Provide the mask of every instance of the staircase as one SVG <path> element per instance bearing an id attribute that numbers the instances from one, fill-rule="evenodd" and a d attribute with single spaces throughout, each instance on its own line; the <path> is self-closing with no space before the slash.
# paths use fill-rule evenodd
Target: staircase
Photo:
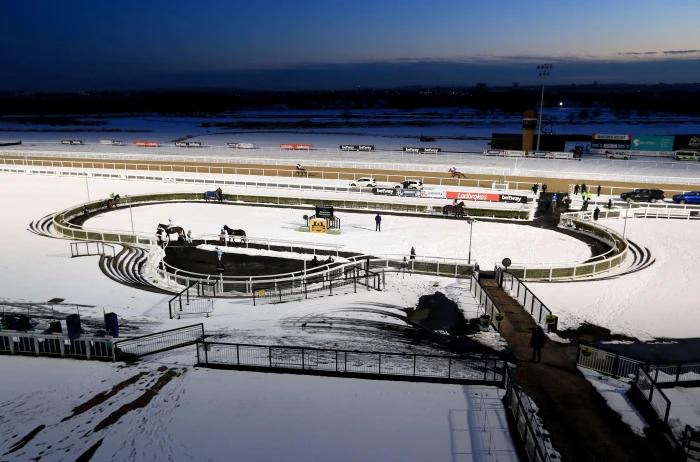
<path id="1" fill-rule="evenodd" d="M 171 293 L 158 287 L 149 281 L 142 275 L 141 270 L 147 258 L 148 254 L 144 248 L 136 247 L 124 246 L 120 252 L 113 257 L 109 256 L 101 256 L 99 263 L 100 270 L 109 278 L 121 284 L 158 293 Z"/>

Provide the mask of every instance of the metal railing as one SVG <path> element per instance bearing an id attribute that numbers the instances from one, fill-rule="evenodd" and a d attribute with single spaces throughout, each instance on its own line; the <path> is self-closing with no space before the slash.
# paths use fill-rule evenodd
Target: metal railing
<path id="1" fill-rule="evenodd" d="M 202 298 L 204 294 L 213 292 L 212 296 L 216 296 L 216 283 L 206 285 L 199 281 L 195 281 L 168 301 L 169 315 L 170 319 L 176 317 L 179 319 L 184 315 L 191 315 L 204 314 L 207 318 L 213 311 L 214 300 L 210 298 Z"/>
<path id="2" fill-rule="evenodd" d="M 79 241 L 79 242 L 70 242 L 71 257 L 89 256 L 96 255 L 110 256 L 114 257 L 116 253 L 114 246 L 105 243 L 101 241 Z"/>
<path id="3" fill-rule="evenodd" d="M 504 375 L 506 392 L 504 399 L 504 403 L 507 410 L 509 410 L 517 428 L 517 433 L 523 446 L 527 459 L 531 462 L 548 462 L 553 460 L 550 455 L 545 443 L 546 438 L 544 430 L 537 417 L 536 411 L 532 406 L 529 399 L 526 395 L 522 394 L 518 386 L 513 382 L 512 375 L 510 368 L 506 366 Z"/>
<path id="4" fill-rule="evenodd" d="M 484 289 L 479 280 L 475 275 L 472 274 L 470 284 L 470 292 L 474 297 L 478 304 L 480 310 L 484 310 L 482 315 L 488 315 L 490 318 L 490 323 L 496 330 L 500 330 L 500 322 L 497 321 L 497 317 L 504 315 L 501 312 L 488 294 Z"/>
<path id="5" fill-rule="evenodd" d="M 660 389 L 656 383 L 656 377 L 651 375 L 642 367 L 637 367 L 636 376 L 633 386 L 639 391 L 641 395 L 649 404 L 661 421 L 667 425 L 671 406 L 671 402 L 664 392 Z"/>
<path id="6" fill-rule="evenodd" d="M 112 338 L 100 337 L 82 337 L 72 340 L 66 335 L 56 334 L 33 333 L 22 331 L 1 330 L 0 335 L 0 353 L 8 354 L 63 357 L 98 360 L 106 360 L 113 361 L 115 356 L 114 344 Z"/>
<path id="7" fill-rule="evenodd" d="M 204 331 L 203 324 L 197 324 L 131 338 L 115 342 L 116 354 L 116 358 L 121 359 L 138 358 L 143 356 L 170 350 L 193 344 L 203 339 L 204 335 Z"/>
<path id="8" fill-rule="evenodd" d="M 502 280 L 502 289 L 522 306 L 524 310 L 532 316 L 536 323 L 543 327 L 547 327 L 547 318 L 553 315 L 552 311 L 516 276 L 503 270 L 501 267 L 497 267 L 497 280 Z"/>
<path id="9" fill-rule="evenodd" d="M 661 364 L 648 364 L 648 370 L 649 374 L 654 376 L 655 382 L 659 387 L 663 388 L 679 386 L 690 386 L 700 383 L 700 362 L 677 362 L 679 363 Z"/>
<path id="10" fill-rule="evenodd" d="M 457 356 L 448 356 L 310 348 L 302 347 L 258 345 L 202 341 L 197 343 L 197 360 L 199 366 L 278 371 L 295 371 L 301 373 L 334 375 L 339 376 L 370 376 L 394 380 L 409 378 L 413 380 L 459 383 L 477 383 L 503 386 L 505 361 L 497 357 L 483 355 Z"/>
<path id="11" fill-rule="evenodd" d="M 577 355 L 577 366 L 583 367 L 589 369 L 617 378 L 629 378 L 636 375 L 637 369 L 646 363 L 644 361 L 633 358 L 599 347 L 595 347 L 585 343 L 581 343 L 578 348 Z"/>
<path id="12" fill-rule="evenodd" d="M 289 287 L 278 286 L 277 288 L 269 290 L 261 289 L 253 291 L 253 302 L 255 306 L 258 301 L 274 303 L 281 303 L 286 301 L 306 299 L 323 294 L 333 295 L 335 289 L 336 293 L 346 293 L 352 285 L 352 291 L 356 294 L 358 285 L 369 290 L 381 291 L 384 274 L 366 270 L 365 267 L 353 266 L 345 268 L 341 271 L 330 271 L 319 276 L 306 278 L 300 285 L 293 285 Z"/>

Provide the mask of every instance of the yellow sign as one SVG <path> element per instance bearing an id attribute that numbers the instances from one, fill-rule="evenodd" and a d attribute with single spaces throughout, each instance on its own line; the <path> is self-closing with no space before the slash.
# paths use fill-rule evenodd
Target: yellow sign
<path id="1" fill-rule="evenodd" d="M 266 292 L 265 289 L 260 289 L 256 291 L 256 296 L 259 297 L 264 297 L 266 296 Z"/>
<path id="2" fill-rule="evenodd" d="M 309 220 L 309 228 L 310 232 L 319 233 L 327 233 L 328 227 L 325 219 L 316 218 Z"/>

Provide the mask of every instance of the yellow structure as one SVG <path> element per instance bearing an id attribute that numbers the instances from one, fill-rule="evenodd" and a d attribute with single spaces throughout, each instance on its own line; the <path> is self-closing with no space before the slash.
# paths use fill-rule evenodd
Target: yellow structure
<path id="1" fill-rule="evenodd" d="M 317 218 L 309 220 L 309 231 L 316 233 L 327 233 L 328 229 L 327 221 L 324 219 Z"/>

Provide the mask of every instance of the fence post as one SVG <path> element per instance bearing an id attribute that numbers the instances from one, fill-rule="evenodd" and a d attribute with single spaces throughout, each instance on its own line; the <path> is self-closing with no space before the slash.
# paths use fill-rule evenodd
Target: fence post
<path id="1" fill-rule="evenodd" d="M 381 357 L 382 357 L 381 353 L 379 353 L 378 370 L 379 375 L 381 375 Z"/>
<path id="2" fill-rule="evenodd" d="M 679 382 L 680 375 L 681 369 L 681 363 L 678 363 L 676 369 L 676 375 L 675 384 L 678 384 Z"/>
<path id="3" fill-rule="evenodd" d="M 305 368 L 305 350 L 302 346 L 301 350 L 302 368 L 303 371 Z"/>
<path id="4" fill-rule="evenodd" d="M 413 375 L 415 378 L 416 374 L 416 354 L 414 354 L 413 357 Z"/>
<path id="5" fill-rule="evenodd" d="M 447 378 L 451 378 L 451 358 L 452 357 L 448 358 L 448 373 Z M 485 374 L 486 372 L 486 367 L 485 369 Z"/>

